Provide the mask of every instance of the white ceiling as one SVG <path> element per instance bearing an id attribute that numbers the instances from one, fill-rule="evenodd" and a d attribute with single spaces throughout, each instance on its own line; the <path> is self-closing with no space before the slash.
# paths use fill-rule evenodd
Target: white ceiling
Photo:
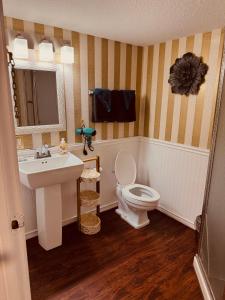
<path id="1" fill-rule="evenodd" d="M 189 35 L 194 33 L 207 31 L 225 26 L 225 0 L 3 0 L 4 14 L 8 16 L 60 27 L 111 39 L 139 45 L 147 45 L 170 39 Z"/>

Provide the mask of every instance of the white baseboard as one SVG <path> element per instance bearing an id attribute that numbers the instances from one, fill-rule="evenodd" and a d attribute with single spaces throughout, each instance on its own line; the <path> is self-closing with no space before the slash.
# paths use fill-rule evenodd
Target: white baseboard
<path id="1" fill-rule="evenodd" d="M 213 296 L 212 295 L 209 287 L 207 282 L 205 278 L 205 276 L 200 263 L 199 260 L 198 256 L 196 255 L 194 258 L 193 265 L 197 276 L 202 293 L 205 300 L 213 300 Z"/>
<path id="2" fill-rule="evenodd" d="M 157 210 L 158 210 L 163 213 L 176 220 L 180 222 L 185 225 L 194 230 L 196 229 L 195 226 L 195 224 L 184 218 L 180 216 L 173 212 L 172 212 L 161 206 L 158 206 Z"/>
<path id="3" fill-rule="evenodd" d="M 190 228 L 195 230 L 195 225 L 191 222 L 176 214 L 160 206 L 156 209 L 163 213 L 176 220 L 189 227 Z M 117 207 L 118 204 L 117 201 L 104 205 L 102 205 L 100 209 L 102 213 L 103 212 L 109 210 L 113 208 Z M 74 216 L 63 220 L 62 225 L 63 226 L 69 225 L 77 220 L 77 216 Z M 27 232 L 26 233 L 26 239 L 29 239 L 37 236 L 37 229 Z M 95 210 L 90 210 L 90 212 L 94 211 Z"/>
<path id="4" fill-rule="evenodd" d="M 37 229 L 36 229 L 29 231 L 25 233 L 25 236 L 26 240 L 30 239 L 37 236 Z"/>
<path id="5" fill-rule="evenodd" d="M 116 201 L 111 203 L 103 205 L 100 207 L 100 211 L 103 212 L 109 210 L 118 206 L 118 202 Z M 76 221 L 77 220 L 77 216 L 74 216 L 63 220 L 62 223 L 62 227 L 70 224 Z M 29 239 L 37 236 L 38 234 L 37 229 L 35 229 L 33 230 L 28 232 L 27 231 L 25 235 L 26 239 Z M 94 209 L 91 209 L 91 210 L 87 212 L 94 212 Z"/>

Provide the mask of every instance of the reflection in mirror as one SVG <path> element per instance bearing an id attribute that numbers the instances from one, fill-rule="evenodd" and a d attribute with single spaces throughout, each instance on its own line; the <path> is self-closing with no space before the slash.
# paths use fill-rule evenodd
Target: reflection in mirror
<path id="1" fill-rule="evenodd" d="M 56 72 L 54 71 L 23 69 L 15 68 L 15 78 L 16 90 L 18 105 L 19 115 L 18 122 L 17 126 L 25 126 L 44 125 L 59 124 L 58 105 L 57 93 L 56 78 Z"/>

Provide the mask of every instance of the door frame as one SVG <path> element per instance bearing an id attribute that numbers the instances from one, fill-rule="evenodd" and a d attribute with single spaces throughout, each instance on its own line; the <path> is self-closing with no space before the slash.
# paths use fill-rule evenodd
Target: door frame
<path id="1" fill-rule="evenodd" d="M 25 237 L 25 230 L 23 224 L 23 212 L 18 167 L 15 132 L 13 117 L 12 102 L 10 93 L 9 82 L 7 57 L 5 37 L 3 9 L 2 0 L 0 0 L 0 88 L 0 135 L 1 139 L 0 148 L 0 291 L 1 299 L 8 300 L 16 299 L 17 300 L 31 300 L 28 266 Z M 13 230 L 10 222 L 14 219 L 20 219 L 20 223 L 21 227 Z"/>
<path id="2" fill-rule="evenodd" d="M 224 82 L 225 74 L 225 38 L 223 44 L 223 49 L 221 61 L 220 72 L 219 81 L 217 91 L 217 97 L 216 101 L 214 117 L 212 135 L 211 141 L 210 152 L 208 167 L 207 176 L 204 195 L 204 199 L 202 212 L 202 216 L 200 230 L 200 236 L 198 244 L 198 253 L 200 253 L 201 246 L 203 239 L 203 232 L 206 216 L 206 210 L 207 212 L 209 194 L 212 175 L 213 166 L 214 158 L 216 143 L 218 128 L 220 112 L 222 98 L 222 94 Z M 225 27 L 221 30 L 225 31 Z"/>
<path id="3" fill-rule="evenodd" d="M 205 299 L 209 300 L 214 299 L 213 292 L 204 267 L 202 263 L 201 256 L 200 257 L 202 242 L 203 244 L 203 236 L 206 219 L 209 197 L 210 188 L 212 176 L 213 167 L 215 152 L 216 144 L 218 129 L 220 113 L 221 108 L 222 96 L 224 82 L 225 74 L 225 41 L 224 39 L 223 47 L 223 51 L 221 61 L 220 73 L 218 86 L 217 93 L 217 97 L 214 116 L 212 136 L 211 143 L 209 160 L 208 167 L 206 183 L 204 196 L 204 200 L 202 212 L 199 241 L 198 244 L 198 249 L 197 253 L 194 258 L 194 262 L 193 263 L 198 280 L 203 294 Z M 225 28 L 222 29 L 225 30 Z"/>

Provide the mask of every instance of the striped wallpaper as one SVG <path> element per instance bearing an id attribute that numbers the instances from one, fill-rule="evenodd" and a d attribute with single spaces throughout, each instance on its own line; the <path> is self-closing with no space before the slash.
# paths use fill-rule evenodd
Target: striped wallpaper
<path id="1" fill-rule="evenodd" d="M 220 29 L 216 29 L 211 32 L 195 34 L 195 35 L 173 40 L 143 48 L 143 70 L 142 83 L 143 91 L 141 94 L 141 109 L 144 120 L 144 129 L 138 133 L 148 137 L 204 148 L 209 148 L 217 91 L 217 90 L 224 38 L 224 31 Z M 168 83 L 169 71 L 170 66 L 174 63 L 176 58 L 189 51 L 203 57 L 204 62 L 208 64 L 209 68 L 205 82 L 202 86 L 198 95 L 183 96 L 171 93 L 170 87 Z"/>
<path id="2" fill-rule="evenodd" d="M 146 47 L 136 46 L 54 27 L 20 20 L 9 17 L 5 17 L 6 28 L 9 47 L 13 38 L 17 32 L 22 32 L 30 36 L 36 53 L 38 42 L 44 37 L 48 37 L 54 42 L 55 50 L 55 62 L 60 64 L 59 50 L 63 41 L 70 41 L 75 51 L 75 65 L 64 65 L 64 77 L 66 108 L 67 126 L 67 132 L 52 132 L 41 134 L 35 134 L 22 136 L 25 148 L 36 147 L 44 143 L 54 145 L 58 144 L 62 136 L 66 137 L 69 143 L 80 142 L 80 138 L 74 135 L 75 128 L 80 126 L 82 119 L 88 125 L 95 127 L 97 131 L 96 139 L 110 139 L 142 135 L 154 138 L 205 148 L 209 147 L 215 103 L 224 35 L 223 31 L 218 29 L 208 33 L 203 33 Z M 90 123 L 90 99 L 88 95 L 88 89 L 99 87 L 114 89 L 135 89 L 137 98 L 136 104 L 137 120 L 131 123 Z M 198 55 L 202 55 L 209 68 L 205 83 L 197 96 L 183 96 L 171 94 L 168 82 L 169 68 L 178 56 L 182 55 L 189 50 Z"/>
<path id="3" fill-rule="evenodd" d="M 80 142 L 80 138 L 74 135 L 75 128 L 81 126 L 81 120 L 85 121 L 86 126 L 90 125 L 96 128 L 97 132 L 96 139 L 108 139 L 134 136 L 139 134 L 139 116 L 136 122 L 128 123 L 90 123 L 90 107 L 91 101 L 88 95 L 88 89 L 92 89 L 96 87 L 100 87 L 112 89 L 135 89 L 137 96 L 137 111 L 139 112 L 140 105 L 142 58 L 143 47 L 126 44 L 88 35 L 30 22 L 20 20 L 8 17 L 5 17 L 6 28 L 9 47 L 15 34 L 21 32 L 29 35 L 34 43 L 34 49 L 37 49 L 38 43 L 43 37 L 49 38 L 54 42 L 55 50 L 55 62 L 60 64 L 59 53 L 59 49 L 63 41 L 70 41 L 75 50 L 75 61 L 74 66 L 64 65 L 65 86 L 68 82 L 66 76 L 73 76 L 73 85 L 71 94 L 65 93 L 66 102 L 67 132 L 52 132 L 41 134 L 26 135 L 22 137 L 25 147 L 36 147 L 44 142 L 53 145 L 59 144 L 60 136 L 67 136 L 68 142 Z"/>

